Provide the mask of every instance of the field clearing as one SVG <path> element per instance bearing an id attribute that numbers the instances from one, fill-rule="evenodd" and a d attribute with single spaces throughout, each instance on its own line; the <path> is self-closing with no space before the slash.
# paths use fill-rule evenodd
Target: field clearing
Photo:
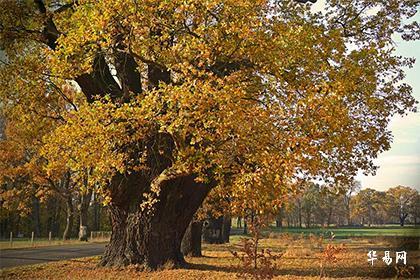
<path id="1" fill-rule="evenodd" d="M 79 241 L 78 239 L 72 239 L 63 241 L 62 239 L 54 239 L 50 241 L 46 238 L 35 239 L 33 243 L 27 238 L 17 238 L 19 239 L 14 239 L 12 245 L 9 240 L 1 240 L 0 243 L 0 250 L 5 249 L 31 248 L 47 246 L 59 246 L 73 244 L 84 244 L 87 242 L 83 241 Z M 92 242 L 107 242 L 107 240 L 103 239 L 96 239 Z"/>
<path id="2" fill-rule="evenodd" d="M 387 226 L 385 227 L 373 227 L 347 228 L 343 227 L 337 228 L 286 228 L 288 227 L 281 228 L 271 227 L 270 231 L 274 232 L 283 233 L 288 233 L 309 235 L 310 234 L 323 235 L 328 236 L 333 232 L 336 238 L 366 237 L 391 236 L 401 236 L 420 237 L 420 226 L 407 226 L 403 227 L 397 226 Z"/>
<path id="3" fill-rule="evenodd" d="M 360 237 L 379 238 L 385 236 L 399 236 L 420 237 L 420 226 L 408 226 L 402 227 L 394 225 L 390 226 L 381 227 L 345 228 L 287 228 L 289 227 L 277 228 L 273 226 L 266 232 L 267 238 L 271 232 L 277 234 L 286 233 L 307 236 L 311 234 L 317 235 L 321 235 L 325 237 L 330 237 L 332 232 L 337 240 L 338 239 Z M 14 238 L 12 246 L 9 240 L 0 240 L 0 249 L 19 248 L 26 248 L 46 246 L 56 246 L 72 244 L 83 244 L 86 242 L 76 239 L 72 239 L 64 241 L 61 239 L 54 239 L 50 241 L 46 238 L 36 238 L 33 244 L 31 243 L 30 238 Z M 237 228 L 233 225 L 232 230 L 232 236 L 233 240 L 237 240 L 242 236 L 243 228 Z M 93 240 L 89 240 L 89 242 L 106 242 L 110 239 L 102 238 L 96 238 Z M 231 224 L 236 225 L 236 220 Z"/>
<path id="4" fill-rule="evenodd" d="M 231 251 L 238 251 L 240 247 L 240 237 L 236 236 L 231 240 L 231 244 L 213 245 L 203 245 L 203 251 L 204 257 L 198 258 L 186 258 L 189 263 L 188 268 L 178 269 L 166 269 L 154 272 L 143 272 L 133 266 L 124 269 L 110 268 L 102 268 L 96 267 L 100 257 L 94 257 L 29 266 L 4 270 L 0 276 L 5 279 L 147 279 L 242 279 L 237 275 L 240 271 L 239 261 L 233 257 Z M 349 242 L 345 240 L 335 240 L 333 244 L 344 244 L 346 251 L 337 255 L 337 264 L 326 264 L 326 274 L 329 279 L 339 278 L 344 279 L 375 279 L 394 278 L 397 274 L 394 261 L 389 267 L 381 260 L 384 251 L 390 250 L 393 258 L 397 249 L 384 241 L 366 239 L 359 239 Z M 282 257 L 276 260 L 276 267 L 273 271 L 276 279 L 319 279 L 321 248 L 326 245 L 326 240 L 321 244 L 310 238 L 296 238 L 286 234 L 261 240 L 261 248 L 271 249 L 274 254 L 284 253 Z M 419 277 L 420 254 L 419 250 L 407 250 L 407 263 L 410 272 L 404 277 Z M 376 250 L 378 254 L 378 259 L 372 267 L 367 260 L 368 250 Z"/>

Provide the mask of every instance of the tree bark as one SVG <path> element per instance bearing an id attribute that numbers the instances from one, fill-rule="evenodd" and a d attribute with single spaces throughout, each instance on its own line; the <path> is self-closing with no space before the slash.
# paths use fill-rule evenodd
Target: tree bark
<path id="1" fill-rule="evenodd" d="M 201 238 L 202 234 L 203 222 L 201 221 L 193 221 L 195 220 L 191 221 L 185 233 L 181 243 L 181 251 L 184 256 L 200 257 L 202 256 L 201 245 Z"/>
<path id="2" fill-rule="evenodd" d="M 80 209 L 79 238 L 80 241 L 87 241 L 88 239 L 88 211 L 90 202 L 92 195 L 92 191 L 91 189 L 85 194 L 81 194 L 80 197 Z"/>
<path id="3" fill-rule="evenodd" d="M 92 223 L 91 227 L 93 231 L 99 231 L 100 229 L 100 220 L 101 206 L 98 200 L 98 196 L 97 193 L 93 193 L 93 204 L 92 211 L 93 216 Z"/>
<path id="4" fill-rule="evenodd" d="M 220 244 L 224 243 L 223 236 L 223 229 L 224 217 L 222 216 L 217 217 L 219 218 L 210 217 L 205 221 L 205 225 L 203 231 L 203 240 L 205 243 L 214 244 Z"/>
<path id="5" fill-rule="evenodd" d="M 63 240 L 67 240 L 70 239 L 71 235 L 72 235 L 74 218 L 74 211 L 73 204 L 71 196 L 68 196 L 66 199 L 66 226 L 63 235 Z"/>
<path id="6" fill-rule="evenodd" d="M 223 217 L 222 232 L 222 242 L 225 243 L 229 243 L 230 239 L 231 223 L 232 220 L 230 216 L 226 215 Z"/>
<path id="7" fill-rule="evenodd" d="M 283 217 L 282 208 L 280 208 L 279 212 L 276 216 L 276 227 L 282 227 L 282 223 Z"/>
<path id="8" fill-rule="evenodd" d="M 175 267 L 182 267 L 185 263 L 181 250 L 181 242 L 185 232 L 194 214 L 211 189 L 210 184 L 195 183 L 194 176 L 185 176 L 164 183 L 161 188 L 159 199 L 149 211 L 132 206 L 138 205 L 138 198 L 142 196 L 123 194 L 119 197 L 114 196 L 109 206 L 112 226 L 112 233 L 110 242 L 100 263 L 103 266 L 124 266 L 132 264 L 142 265 L 146 269 L 156 269 L 161 266 L 170 264 Z M 141 183 L 138 178 L 131 177 L 124 184 L 137 186 Z M 127 186 L 126 190 L 143 193 L 142 189 Z"/>
<path id="9" fill-rule="evenodd" d="M 56 197 L 52 197 L 48 200 L 47 205 L 47 211 L 48 215 L 47 222 L 47 231 L 52 233 L 53 236 L 56 237 L 58 236 L 60 227 L 60 217 L 61 209 L 60 200 Z"/>
<path id="10" fill-rule="evenodd" d="M 40 237 L 41 233 L 40 214 L 40 203 L 38 198 L 37 197 L 33 197 L 33 208 L 32 212 L 33 230 L 36 237 Z"/>
<path id="11" fill-rule="evenodd" d="M 15 236 L 18 236 L 20 232 L 20 225 L 21 219 L 21 215 L 17 215 L 17 217 L 15 227 L 16 233 L 15 231 Z"/>

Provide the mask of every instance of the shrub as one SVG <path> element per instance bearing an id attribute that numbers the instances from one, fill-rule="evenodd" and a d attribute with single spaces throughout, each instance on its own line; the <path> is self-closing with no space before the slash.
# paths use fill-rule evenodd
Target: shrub
<path id="1" fill-rule="evenodd" d="M 276 260 L 281 257 L 281 254 L 272 254 L 271 250 L 267 249 L 263 249 L 259 250 L 258 246 L 262 236 L 261 231 L 264 226 L 266 226 L 266 219 L 258 216 L 253 216 L 248 223 L 252 238 L 242 238 L 242 246 L 240 252 L 231 251 L 232 255 L 240 261 L 238 277 L 242 279 L 273 279 L 276 268 Z"/>

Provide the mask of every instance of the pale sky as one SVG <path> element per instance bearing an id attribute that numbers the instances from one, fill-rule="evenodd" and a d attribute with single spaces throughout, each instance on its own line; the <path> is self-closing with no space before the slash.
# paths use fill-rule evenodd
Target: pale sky
<path id="1" fill-rule="evenodd" d="M 379 155 L 374 163 L 379 166 L 375 176 L 365 176 L 360 174 L 356 177 L 362 184 L 362 188 L 373 188 L 379 190 L 383 190 L 400 185 L 412 187 L 420 191 L 420 112 L 416 113 L 411 113 L 404 117 L 395 117 L 392 121 L 389 127 L 394 137 L 394 141 L 391 145 L 391 149 Z M 407 76 L 405 82 L 413 87 L 413 96 L 420 102 L 420 41 L 414 41 L 406 42 L 396 36 L 395 40 L 397 44 L 397 54 L 407 57 L 416 57 L 416 63 L 413 68 L 406 70 Z M 322 10 L 326 0 L 319 0 L 313 6 L 313 10 Z M 413 19 L 420 23 L 420 12 Z"/>
<path id="2" fill-rule="evenodd" d="M 420 112 L 415 113 L 411 113 L 404 117 L 395 117 L 390 125 L 390 129 L 393 133 L 394 139 L 390 150 L 381 154 L 375 162 L 380 167 L 375 176 L 367 176 L 359 175 L 357 179 L 361 181 L 363 189 L 367 187 L 383 190 L 399 185 L 413 187 L 420 191 Z M 416 63 L 413 68 L 406 71 L 407 76 L 405 82 L 413 87 L 413 96 L 420 102 L 420 41 L 414 41 L 406 42 L 397 38 L 397 53 L 403 56 L 416 58 Z M 418 13 L 415 20 L 420 21 L 420 16 Z"/>

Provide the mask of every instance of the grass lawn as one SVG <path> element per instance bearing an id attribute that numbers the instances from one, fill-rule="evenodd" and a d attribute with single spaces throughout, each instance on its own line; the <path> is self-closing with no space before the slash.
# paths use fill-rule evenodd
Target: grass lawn
<path id="1" fill-rule="evenodd" d="M 133 266 L 122 269 L 96 267 L 100 257 L 85 258 L 9 269 L 2 271 L 0 278 L 5 279 L 120 279 L 156 279 L 160 280 L 173 279 L 241 279 L 238 274 L 241 270 L 238 260 L 233 257 L 230 251 L 238 251 L 240 247 L 240 237 L 234 236 L 230 244 L 214 245 L 203 245 L 203 251 L 204 257 L 198 258 L 186 258 L 189 264 L 187 268 L 177 269 L 165 269 L 153 272 L 144 272 Z M 383 241 L 359 238 L 355 240 L 337 240 L 333 242 L 335 245 L 344 244 L 347 250 L 337 255 L 337 263 L 326 263 L 326 274 L 329 279 L 377 279 L 392 278 L 396 276 L 395 259 L 391 265 L 387 266 L 381 259 L 386 251 L 391 251 L 391 257 L 395 258 L 395 252 L 399 248 L 395 248 Z M 313 238 L 303 238 L 296 236 L 279 234 L 276 238 L 268 238 L 261 241 L 262 248 L 271 249 L 274 254 L 283 254 L 276 262 L 274 271 L 275 279 L 319 279 L 320 261 L 322 254 L 322 247 L 325 248 L 326 244 L 317 244 Z M 412 277 L 419 276 L 420 251 L 416 250 L 407 251 L 407 260 L 408 272 Z M 367 260 L 368 250 L 376 250 L 379 258 L 372 267 Z"/>
<path id="2" fill-rule="evenodd" d="M 51 242 L 46 238 L 39 238 L 34 240 L 33 245 L 30 240 L 31 239 L 25 238 L 15 238 L 11 246 L 10 241 L 2 240 L 0 242 L 0 249 L 19 248 L 29 248 L 33 247 L 50 246 L 57 246 L 71 244 L 84 244 L 87 242 L 83 241 L 79 241 L 78 239 L 72 239 L 64 241 L 61 239 L 55 239 L 51 240 Z M 104 240 L 98 239 L 99 240 L 95 240 L 95 242 L 104 242 Z"/>
<path id="3" fill-rule="evenodd" d="M 342 227 L 338 228 L 286 228 L 288 227 L 278 228 L 271 226 L 268 232 L 280 233 L 302 234 L 307 237 L 309 234 L 322 235 L 326 237 L 330 236 L 332 231 L 334 234 L 336 239 L 358 237 L 370 237 L 393 236 L 401 236 L 420 237 L 420 226 L 415 227 L 413 226 L 407 226 L 403 227 L 392 225 L 393 226 L 375 227 L 367 228 L 369 227 L 357 228 L 346 228 Z M 61 239 L 54 239 L 50 242 L 47 238 L 39 238 L 35 239 L 33 244 L 31 243 L 29 238 L 15 238 L 11 247 L 9 240 L 0 240 L 0 249 L 15 248 L 23 248 L 60 245 L 69 244 L 84 244 L 84 242 L 77 239 L 73 239 L 64 241 Z M 233 225 L 232 229 L 233 233 L 239 234 L 243 232 L 243 228 L 237 228 Z M 106 242 L 108 239 L 95 238 L 93 242 Z M 236 225 L 236 220 L 231 224 Z M 232 237 L 235 238 L 236 234 Z"/>
<path id="4" fill-rule="evenodd" d="M 310 233 L 318 235 L 322 234 L 328 236 L 332 231 L 337 238 L 365 237 L 390 236 L 401 236 L 420 237 L 420 227 L 406 226 L 408 227 L 392 226 L 388 226 L 386 227 L 378 227 L 348 228 L 285 228 L 287 227 L 281 228 L 271 227 L 269 231 L 280 232 L 286 232 L 296 234 L 300 234 L 309 235 Z"/>

